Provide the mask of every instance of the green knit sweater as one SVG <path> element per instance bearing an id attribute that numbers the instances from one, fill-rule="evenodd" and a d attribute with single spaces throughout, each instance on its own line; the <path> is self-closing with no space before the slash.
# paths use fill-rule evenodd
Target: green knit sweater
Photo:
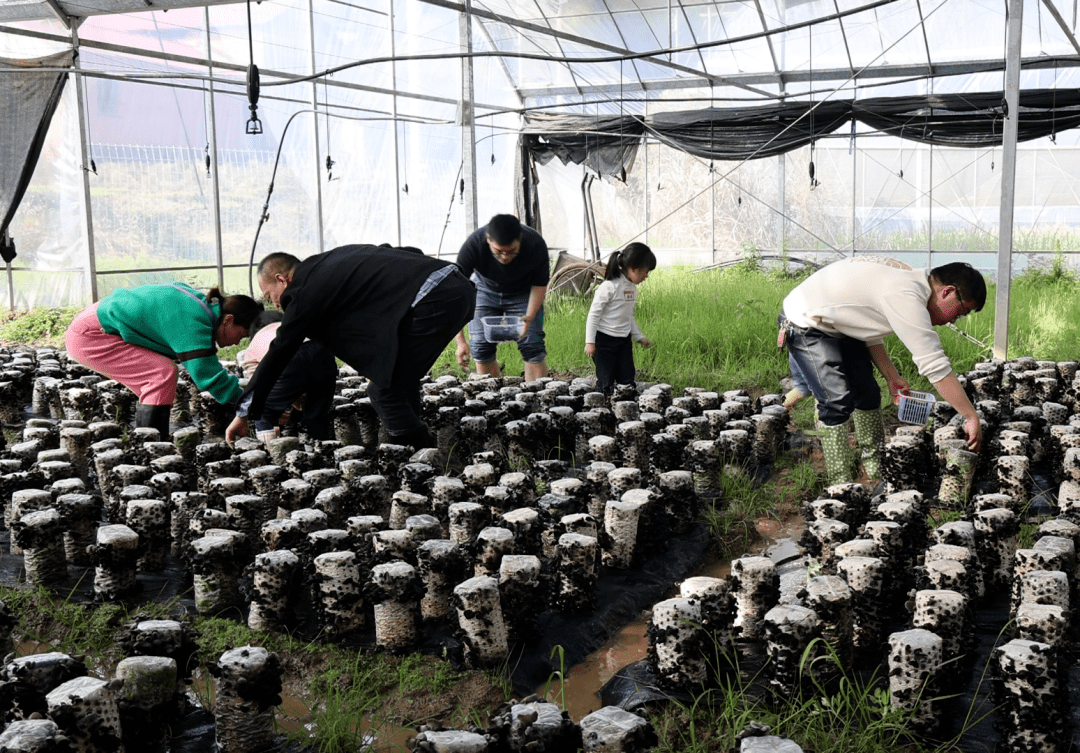
<path id="1" fill-rule="evenodd" d="M 104 331 L 117 335 L 127 342 L 180 361 L 200 390 L 209 392 L 220 404 L 233 404 L 241 393 L 237 378 L 227 373 L 215 353 L 214 330 L 220 316 L 220 303 L 209 304 L 204 294 L 183 283 L 175 283 L 180 289 L 171 285 L 147 285 L 129 289 L 118 289 L 99 303 L 97 311 L 99 321 Z M 202 304 L 210 306 L 213 316 L 208 313 Z"/>

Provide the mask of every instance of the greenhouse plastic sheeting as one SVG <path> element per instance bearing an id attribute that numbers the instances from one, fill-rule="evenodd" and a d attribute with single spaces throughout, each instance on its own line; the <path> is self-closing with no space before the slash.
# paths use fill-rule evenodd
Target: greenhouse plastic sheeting
<path id="1" fill-rule="evenodd" d="M 52 117 L 55 112 L 67 78 L 67 74 L 50 71 L 27 73 L 0 73 L 0 109 L 4 114 L 0 135 L 0 237 L 6 231 L 29 183 L 40 154 Z M 0 58 L 0 67 L 25 69 L 38 68 L 70 68 L 73 63 L 73 53 L 69 51 L 31 60 L 15 60 Z"/>

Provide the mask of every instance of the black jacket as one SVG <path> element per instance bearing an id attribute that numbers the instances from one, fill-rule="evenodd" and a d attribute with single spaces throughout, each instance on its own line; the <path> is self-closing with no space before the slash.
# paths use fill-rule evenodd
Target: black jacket
<path id="1" fill-rule="evenodd" d="M 270 390 L 306 337 L 319 342 L 356 371 L 380 385 L 389 385 L 398 351 L 398 328 L 422 285 L 432 272 L 451 263 L 430 257 L 413 248 L 395 248 L 366 245 L 349 245 L 309 257 L 301 262 L 281 299 L 284 317 L 273 342 L 245 390 L 245 396 L 253 395 L 247 416 L 258 419 Z"/>

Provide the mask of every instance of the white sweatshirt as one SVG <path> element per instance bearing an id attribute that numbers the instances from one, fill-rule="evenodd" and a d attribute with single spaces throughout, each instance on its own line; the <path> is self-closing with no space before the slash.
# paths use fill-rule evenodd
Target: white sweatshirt
<path id="1" fill-rule="evenodd" d="M 636 342 L 645 339 L 635 320 L 634 315 L 637 299 L 637 285 L 631 282 L 623 275 L 618 278 L 602 282 L 595 292 L 586 322 L 586 344 L 595 344 L 596 332 L 600 331 L 612 337 L 626 337 L 629 333 Z"/>
<path id="2" fill-rule="evenodd" d="M 952 368 L 931 321 L 927 305 L 932 294 L 928 270 L 911 267 L 894 259 L 872 256 L 856 256 L 835 262 L 816 272 L 789 293 L 782 306 L 788 320 L 801 327 L 811 327 L 832 335 L 843 335 L 874 345 L 881 344 L 886 335 L 894 333 L 910 351 L 919 373 L 934 383 L 950 375 Z"/>

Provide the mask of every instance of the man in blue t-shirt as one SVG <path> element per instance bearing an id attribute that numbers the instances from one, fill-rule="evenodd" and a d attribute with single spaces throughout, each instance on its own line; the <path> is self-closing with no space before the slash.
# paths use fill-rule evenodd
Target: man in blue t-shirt
<path id="1" fill-rule="evenodd" d="M 476 312 L 469 326 L 469 342 L 461 332 L 457 337 L 457 359 L 462 368 L 467 368 L 471 352 L 478 373 L 498 377 L 501 373 L 496 357 L 497 343 L 486 340 L 481 318 L 487 316 L 519 315 L 523 322 L 523 333 L 517 344 L 524 362 L 524 375 L 527 382 L 547 375 L 546 354 L 543 326 L 543 304 L 550 275 L 547 245 L 539 233 L 524 225 L 513 215 L 500 214 L 492 217 L 488 224 L 471 234 L 460 249 L 457 263 L 466 276 L 472 276 L 477 284 Z"/>

